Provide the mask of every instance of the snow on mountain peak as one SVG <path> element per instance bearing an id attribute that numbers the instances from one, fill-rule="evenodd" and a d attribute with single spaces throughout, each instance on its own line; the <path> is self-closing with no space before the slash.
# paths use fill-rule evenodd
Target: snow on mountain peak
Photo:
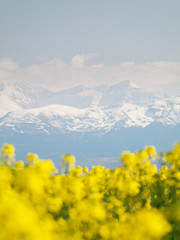
<path id="1" fill-rule="evenodd" d="M 180 98 L 162 98 L 153 93 L 147 92 L 139 88 L 129 81 L 123 81 L 111 86 L 101 86 L 94 88 L 88 88 L 83 86 L 79 86 L 61 91 L 57 92 L 53 92 L 43 88 L 29 84 L 19 84 L 7 85 L 0 84 L 0 127 L 4 127 L 13 126 L 24 132 L 27 128 L 32 130 L 32 127 L 26 127 L 29 126 L 33 126 L 33 129 L 40 129 L 46 132 L 57 131 L 79 131 L 79 132 L 100 131 L 106 132 L 114 129 L 118 129 L 122 127 L 131 127 L 133 126 L 144 127 L 153 122 L 160 122 L 166 125 L 174 126 L 180 122 Z"/>
<path id="2" fill-rule="evenodd" d="M 117 90 L 120 89 L 120 90 L 128 88 L 141 88 L 139 87 L 134 83 L 128 80 L 125 80 L 120 82 L 116 84 L 115 84 L 110 87 L 111 91 L 113 88 L 113 90 Z"/>

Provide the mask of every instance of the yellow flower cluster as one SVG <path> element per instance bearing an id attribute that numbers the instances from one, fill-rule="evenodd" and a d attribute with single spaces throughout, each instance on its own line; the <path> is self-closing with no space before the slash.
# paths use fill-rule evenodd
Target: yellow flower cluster
<path id="1" fill-rule="evenodd" d="M 59 175 L 51 160 L 40 160 L 37 154 L 29 153 L 25 161 L 15 161 L 15 153 L 14 146 L 6 144 L 2 148 L 0 158 L 0 240 L 60 240 L 105 240 L 142 240 L 179 239 L 180 233 L 180 144 L 176 145 L 171 152 L 160 156 L 156 154 L 155 148 L 150 146 L 146 147 L 143 151 L 139 151 L 135 153 L 128 152 L 124 152 L 121 157 L 121 161 L 124 165 L 118 167 L 113 170 L 99 166 L 93 167 L 91 171 L 86 167 L 75 166 L 75 158 L 72 154 L 67 154 L 62 157 L 62 162 L 63 173 Z M 154 162 L 155 160 L 162 161 L 162 167 L 158 170 Z"/>

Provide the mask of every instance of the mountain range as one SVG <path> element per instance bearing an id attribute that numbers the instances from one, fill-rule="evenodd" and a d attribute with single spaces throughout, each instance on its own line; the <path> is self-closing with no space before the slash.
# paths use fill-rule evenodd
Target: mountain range
<path id="1" fill-rule="evenodd" d="M 166 150 L 171 147 L 174 142 L 179 141 L 180 111 L 180 97 L 171 97 L 144 90 L 129 81 L 125 81 L 109 86 L 103 85 L 92 88 L 89 88 L 81 85 L 76 87 L 60 91 L 54 92 L 42 87 L 25 82 L 10 84 L 0 83 L 0 132 L 1 138 L 0 143 L 10 142 L 16 145 L 21 158 L 29 146 L 28 151 L 38 151 L 43 157 L 45 153 L 51 158 L 60 158 L 65 151 L 75 152 L 78 158 L 84 161 L 90 158 L 102 158 L 106 157 L 113 158 L 120 154 L 122 150 L 134 150 L 148 144 L 157 144 L 160 150 Z M 112 166 L 112 161 L 108 163 Z"/>

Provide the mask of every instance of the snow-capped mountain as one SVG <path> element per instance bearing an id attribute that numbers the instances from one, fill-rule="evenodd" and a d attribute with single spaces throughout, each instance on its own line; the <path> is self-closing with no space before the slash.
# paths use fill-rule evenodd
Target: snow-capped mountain
<path id="1" fill-rule="evenodd" d="M 180 97 L 172 98 L 143 90 L 129 81 L 125 81 L 111 86 L 100 86 L 93 88 L 88 88 L 83 86 L 79 86 L 58 92 L 53 92 L 41 87 L 25 83 L 4 84 L 0 84 L 0 144 L 9 143 L 15 144 L 17 156 L 24 159 L 28 151 L 37 153 L 42 158 L 51 158 L 60 168 L 60 159 L 63 154 L 69 152 L 75 154 L 80 165 L 85 165 L 102 164 L 107 167 L 112 167 L 118 164 L 118 157 L 123 150 L 132 150 L 141 149 L 146 145 L 155 145 L 159 151 L 166 151 L 171 148 L 174 143 L 179 140 L 180 124 Z M 117 160 L 113 163 L 106 157 Z M 104 156 L 107 161 L 103 162 Z M 97 159 L 94 163 L 92 159 Z M 98 158 L 103 159 L 99 162 Z"/>
<path id="2" fill-rule="evenodd" d="M 53 92 L 41 87 L 28 84 L 17 83 L 9 85 L 1 84 L 0 89 L 0 129 L 9 128 L 16 132 L 29 133 L 44 132 L 50 134 L 54 133 L 77 132 L 98 132 L 103 134 L 112 130 L 117 130 L 121 128 L 136 127 L 145 127 L 154 122 L 159 122 L 166 126 L 174 126 L 180 123 L 180 97 L 173 98 L 161 97 L 157 94 L 145 91 L 128 81 L 124 81 L 109 87 L 107 86 L 101 86 L 94 88 L 88 88 L 81 86 L 57 92 Z"/>
<path id="3" fill-rule="evenodd" d="M 133 83 L 129 81 L 124 81 L 107 88 L 106 90 L 102 96 L 99 102 L 99 105 L 102 106 L 111 106 L 109 107 L 115 106 L 119 106 L 125 103 L 133 104 L 143 106 L 147 106 L 153 103 L 157 100 L 159 99 L 158 95 L 150 92 L 145 91 L 140 88 Z"/>

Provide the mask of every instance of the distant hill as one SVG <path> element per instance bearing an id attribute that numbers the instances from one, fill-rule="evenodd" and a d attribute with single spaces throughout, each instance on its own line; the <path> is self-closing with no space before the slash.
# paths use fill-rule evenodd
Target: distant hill
<path id="1" fill-rule="evenodd" d="M 148 144 L 155 144 L 159 150 L 165 151 L 171 148 L 173 143 L 180 140 L 179 136 L 180 130 L 180 97 L 173 98 L 166 96 L 160 96 L 159 94 L 145 91 L 127 80 L 111 86 L 101 86 L 94 88 L 87 88 L 83 86 L 79 86 L 58 92 L 53 92 L 41 87 L 28 84 L 15 83 L 12 85 L 4 84 L 0 84 L 0 143 L 10 142 L 16 145 L 17 155 L 22 158 L 25 157 L 26 151 L 33 151 L 38 153 L 43 157 L 47 156 L 54 159 L 57 164 L 62 154 L 66 152 L 74 153 L 79 160 L 90 165 L 93 161 L 85 162 L 86 159 L 108 157 L 112 160 L 119 156 L 121 152 L 126 149 L 133 150 L 141 148 Z M 118 164 L 116 160 L 108 162 L 106 158 L 106 165 Z"/>

